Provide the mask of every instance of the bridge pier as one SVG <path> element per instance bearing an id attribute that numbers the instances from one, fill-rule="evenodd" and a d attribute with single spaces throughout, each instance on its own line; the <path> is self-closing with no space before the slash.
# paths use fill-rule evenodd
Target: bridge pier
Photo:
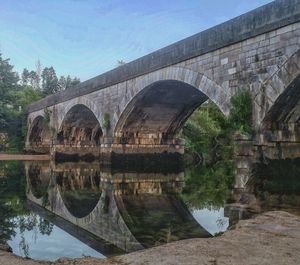
<path id="1" fill-rule="evenodd" d="M 234 135 L 234 143 L 236 170 L 236 175 L 235 188 L 240 189 L 244 189 L 253 172 L 253 166 L 257 163 L 266 163 L 270 160 L 277 160 L 294 159 L 300 157 L 300 127 L 293 124 L 287 124 L 280 130 L 266 130 L 261 133 L 258 133 L 253 139 L 242 135 Z"/>
<path id="2" fill-rule="evenodd" d="M 46 143 L 38 145 L 34 144 L 26 146 L 26 151 L 30 153 L 50 154 L 53 159 L 60 160 L 99 160 L 107 164 L 111 164 L 111 158 L 112 154 L 123 155 L 145 155 L 149 154 L 153 155 L 168 154 L 173 154 L 184 155 L 184 142 L 177 140 L 173 140 L 174 143 L 156 144 L 130 144 L 110 143 L 100 144 L 99 146 L 79 145 L 67 145 L 55 144 L 51 145 Z"/>

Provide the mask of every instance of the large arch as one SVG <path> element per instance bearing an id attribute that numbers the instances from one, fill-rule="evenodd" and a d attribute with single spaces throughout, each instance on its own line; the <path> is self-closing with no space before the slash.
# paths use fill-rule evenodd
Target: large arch
<path id="1" fill-rule="evenodd" d="M 45 119 L 42 115 L 38 115 L 32 122 L 29 131 L 28 136 L 29 134 L 28 141 L 30 146 L 38 146 L 49 145 L 49 143 L 51 139 L 51 132 L 49 126 L 49 125 Z"/>
<path id="2" fill-rule="evenodd" d="M 229 111 L 229 97 L 223 89 L 217 84 L 205 76 L 201 74 L 185 68 L 173 67 L 161 71 L 161 73 L 151 73 L 135 85 L 135 91 L 127 102 L 122 102 L 119 108 L 120 109 L 117 121 L 113 129 L 116 143 L 142 144 L 160 144 L 167 143 L 169 139 L 173 139 L 182 127 L 184 123 L 197 107 L 210 98 L 220 109 L 226 116 Z"/>
<path id="3" fill-rule="evenodd" d="M 100 146 L 103 132 L 99 122 L 93 111 L 86 106 L 82 104 L 76 104 L 69 108 L 62 121 L 57 134 L 57 143 L 61 145 L 84 146 Z"/>
<path id="4" fill-rule="evenodd" d="M 292 126 L 294 128 L 300 128 L 300 73 L 287 88 L 281 93 L 267 113 L 263 121 L 264 128 L 271 130 L 282 130 L 287 129 Z"/>
<path id="5" fill-rule="evenodd" d="M 271 129 L 271 127 L 282 127 L 278 124 L 286 124 L 290 122 L 299 122 L 299 108 L 296 106 L 299 105 L 300 95 L 299 90 L 300 92 L 300 48 L 285 61 L 283 63 L 274 74 L 262 83 L 260 93 L 255 97 L 254 102 L 257 108 L 253 108 L 259 113 L 254 114 L 258 121 L 262 121 L 262 127 L 264 128 Z"/>

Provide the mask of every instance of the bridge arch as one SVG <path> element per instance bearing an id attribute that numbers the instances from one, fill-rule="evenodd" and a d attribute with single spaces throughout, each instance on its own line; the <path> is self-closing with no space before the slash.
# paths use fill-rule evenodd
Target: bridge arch
<path id="1" fill-rule="evenodd" d="M 63 118 L 59 124 L 57 136 L 57 140 L 58 144 L 66 145 L 96 146 L 100 145 L 103 133 L 97 109 L 92 102 L 86 100 L 85 102 L 90 104 L 82 104 L 78 101 L 76 105 L 74 102 L 69 103 L 64 110 Z"/>
<path id="2" fill-rule="evenodd" d="M 49 143 L 51 139 L 51 132 L 48 123 L 43 115 L 36 115 L 38 116 L 34 117 L 31 123 L 28 133 L 28 138 L 27 140 L 30 146 L 38 146 L 49 145 Z"/>
<path id="3" fill-rule="evenodd" d="M 264 90 L 263 99 L 255 99 L 255 103 L 261 106 L 261 117 L 263 128 L 270 129 L 281 129 L 289 123 L 300 123 L 300 59 L 300 48 L 286 60 L 270 78 L 263 83 L 262 88 Z"/>
<path id="4" fill-rule="evenodd" d="M 161 139 L 173 138 L 193 111 L 204 102 L 210 98 L 226 116 L 229 112 L 229 97 L 223 88 L 203 74 L 181 67 L 170 67 L 157 72 L 151 73 L 137 81 L 133 89 L 129 90 L 120 105 L 118 111 L 119 115 L 115 115 L 113 133 L 114 131 L 115 141 L 123 143 L 129 143 L 136 144 L 133 142 L 128 142 L 128 138 L 136 139 L 141 138 L 156 138 L 157 142 L 150 142 L 154 144 L 162 144 Z"/>
<path id="5" fill-rule="evenodd" d="M 84 96 L 80 96 L 82 97 L 75 98 L 69 101 L 69 103 L 60 110 L 60 113 L 58 119 L 57 129 L 60 129 L 65 118 L 67 114 L 71 109 L 77 105 L 83 105 L 89 109 L 94 115 L 98 121 L 101 127 L 102 127 L 102 123 L 103 119 L 102 114 L 96 104 Z"/>

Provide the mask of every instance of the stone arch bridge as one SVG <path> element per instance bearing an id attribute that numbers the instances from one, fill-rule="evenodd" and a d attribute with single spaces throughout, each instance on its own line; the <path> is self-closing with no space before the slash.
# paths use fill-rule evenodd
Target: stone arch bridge
<path id="1" fill-rule="evenodd" d="M 197 34 L 86 81 L 69 90 L 63 91 L 34 103 L 28 107 L 28 130 L 26 148 L 38 152 L 60 152 L 68 154 L 78 153 L 99 155 L 113 152 L 120 153 L 151 153 L 174 152 L 183 153 L 183 143 L 177 136 L 184 123 L 194 110 L 208 99 L 212 100 L 225 115 L 229 114 L 231 97 L 241 89 L 249 89 L 253 99 L 253 123 L 258 132 L 254 145 L 264 148 L 268 145 L 279 156 L 297 156 L 299 152 L 299 124 L 300 116 L 300 0 L 278 0 Z"/>

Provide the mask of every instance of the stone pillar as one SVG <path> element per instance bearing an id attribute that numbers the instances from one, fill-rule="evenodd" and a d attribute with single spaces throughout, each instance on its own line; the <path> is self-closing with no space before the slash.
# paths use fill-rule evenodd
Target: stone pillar
<path id="1" fill-rule="evenodd" d="M 238 189 L 244 189 L 251 175 L 252 171 L 252 167 L 255 159 L 254 158 L 254 152 L 253 141 L 250 137 L 243 135 L 239 133 L 235 133 L 234 138 L 234 158 L 236 165 L 236 175 L 235 188 Z"/>

